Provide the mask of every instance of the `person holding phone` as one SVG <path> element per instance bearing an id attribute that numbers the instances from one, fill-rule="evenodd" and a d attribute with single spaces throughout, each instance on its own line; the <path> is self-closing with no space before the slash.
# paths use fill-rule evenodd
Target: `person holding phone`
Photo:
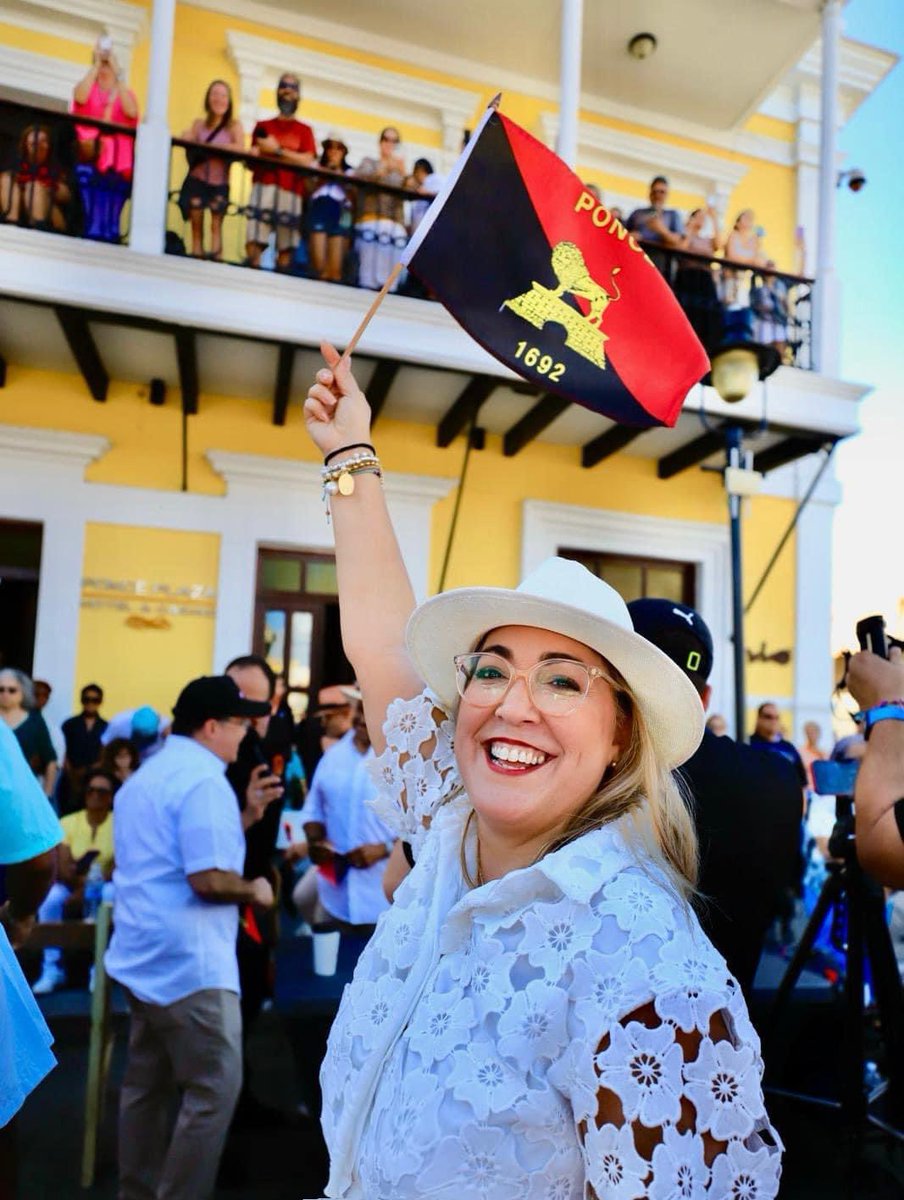
<path id="1" fill-rule="evenodd" d="M 79 163 L 77 175 L 85 213 L 85 237 L 97 240 L 116 242 L 120 239 L 120 214 L 131 190 L 134 156 L 134 135 L 102 133 L 95 125 L 77 124 L 76 130 Z M 101 36 L 94 47 L 91 67 L 75 87 L 70 107 L 71 113 L 134 129 L 138 126 L 139 110 L 136 94 L 127 86 L 124 72 L 116 58 L 111 37 Z"/>
<path id="2" fill-rule="evenodd" d="M 58 854 L 58 877 L 38 911 L 39 919 L 43 921 L 59 921 L 68 916 L 80 916 L 84 898 L 85 883 L 93 863 L 98 861 L 105 881 L 111 879 L 114 863 L 113 824 L 112 810 L 114 797 L 119 785 L 118 778 L 101 768 L 94 768 L 87 773 L 82 796 L 84 807 L 60 819 L 63 837 Z M 66 981 L 66 973 L 62 961 L 62 951 L 58 946 L 44 949 L 41 975 L 32 988 L 36 996 L 51 993 Z"/>

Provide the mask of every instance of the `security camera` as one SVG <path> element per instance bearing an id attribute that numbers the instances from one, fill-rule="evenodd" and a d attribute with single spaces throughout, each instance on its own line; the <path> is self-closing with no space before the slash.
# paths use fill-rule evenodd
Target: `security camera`
<path id="1" fill-rule="evenodd" d="M 848 172 L 848 186 L 851 191 L 858 192 L 866 185 L 867 181 L 865 174 L 862 170 L 854 168 Z"/>
<path id="2" fill-rule="evenodd" d="M 860 168 L 853 168 L 838 173 L 837 182 L 836 186 L 840 187 L 845 181 L 852 192 L 859 192 L 868 182 L 865 174 Z"/>

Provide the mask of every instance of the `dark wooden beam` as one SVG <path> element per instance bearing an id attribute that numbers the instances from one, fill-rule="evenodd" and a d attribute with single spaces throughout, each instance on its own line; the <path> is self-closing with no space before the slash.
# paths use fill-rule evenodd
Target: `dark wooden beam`
<path id="1" fill-rule="evenodd" d="M 286 422 L 294 363 L 295 347 L 287 342 L 279 345 L 277 373 L 274 387 L 273 406 L 273 424 L 277 426 L 284 426 Z"/>
<path id="2" fill-rule="evenodd" d="M 109 383 L 109 376 L 101 358 L 84 311 L 66 306 L 55 306 L 54 310 L 69 347 L 91 395 L 97 401 L 102 402 L 106 400 Z"/>
<path id="3" fill-rule="evenodd" d="M 570 406 L 571 401 L 555 395 L 546 394 L 510 429 L 505 433 L 503 441 L 503 456 L 513 456 L 533 440 Z"/>
<path id="4" fill-rule="evenodd" d="M 664 480 L 672 477 L 683 471 L 699 464 L 718 450 L 724 450 L 726 444 L 724 434 L 720 431 L 711 431 L 705 433 L 674 451 L 664 456 L 658 462 L 658 477 Z"/>
<path id="5" fill-rule="evenodd" d="M 646 431 L 640 428 L 616 425 L 586 444 L 582 447 L 581 459 L 583 468 L 589 468 L 620 451 Z"/>
<path id="6" fill-rule="evenodd" d="M 175 344 L 183 411 L 190 416 L 198 413 L 199 384 L 196 335 L 194 330 L 186 327 L 179 326 L 174 329 Z"/>
<path id="7" fill-rule="evenodd" d="M 367 399 L 371 410 L 371 424 L 375 423 L 379 416 L 385 404 L 392 386 L 400 367 L 399 362 L 389 359 L 378 359 L 366 390 Z"/>
<path id="8" fill-rule="evenodd" d="M 753 466 L 756 471 L 766 473 L 797 459 L 816 452 L 824 447 L 827 443 L 825 439 L 821 440 L 803 436 L 795 437 L 791 436 L 781 441 L 755 455 Z"/>
<path id="9" fill-rule="evenodd" d="M 496 378 L 484 376 L 475 376 L 470 380 L 452 406 L 440 421 L 437 431 L 437 445 L 442 448 L 447 447 L 474 419 L 484 403 L 501 382 Z"/>

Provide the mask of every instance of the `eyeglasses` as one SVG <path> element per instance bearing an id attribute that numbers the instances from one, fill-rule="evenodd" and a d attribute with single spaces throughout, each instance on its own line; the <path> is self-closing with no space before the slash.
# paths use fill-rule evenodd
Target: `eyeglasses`
<path id="1" fill-rule="evenodd" d="M 602 670 L 571 659 L 559 658 L 540 661 L 527 671 L 515 671 L 506 658 L 491 652 L 477 652 L 454 657 L 457 690 L 464 701 L 477 707 L 490 707 L 499 705 L 517 678 L 525 678 L 532 703 L 545 716 L 562 716 L 571 713 L 584 701 L 594 680 L 603 679 L 616 691 L 623 690 Z"/>
<path id="2" fill-rule="evenodd" d="M 9 694 L 17 694 L 22 690 L 16 686 L 0 686 L 0 693 Z"/>
<path id="3" fill-rule="evenodd" d="M 276 87 L 278 91 L 288 90 L 291 91 L 299 91 L 299 84 L 293 82 L 283 81 L 281 80 Z"/>

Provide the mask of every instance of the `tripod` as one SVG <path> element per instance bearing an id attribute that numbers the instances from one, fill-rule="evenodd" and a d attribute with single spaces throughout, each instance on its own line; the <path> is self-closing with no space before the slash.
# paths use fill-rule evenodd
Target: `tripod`
<path id="1" fill-rule="evenodd" d="M 778 988 L 769 1020 L 767 1037 L 772 1035 L 804 967 L 831 907 L 846 914 L 845 964 L 841 1085 L 839 1098 L 824 1097 L 775 1088 L 768 1089 L 778 1095 L 839 1111 L 847 1127 L 860 1136 L 870 1124 L 904 1141 L 904 993 L 885 918 L 883 889 L 862 871 L 856 856 L 852 795 L 836 796 L 836 821 L 828 846 L 835 860 L 828 863 L 829 873 L 796 950 Z M 871 977 L 887 1058 L 886 1079 L 868 1095 L 864 1086 L 865 1048 L 864 1030 L 865 1008 L 864 987 L 867 958 L 871 969 Z"/>

